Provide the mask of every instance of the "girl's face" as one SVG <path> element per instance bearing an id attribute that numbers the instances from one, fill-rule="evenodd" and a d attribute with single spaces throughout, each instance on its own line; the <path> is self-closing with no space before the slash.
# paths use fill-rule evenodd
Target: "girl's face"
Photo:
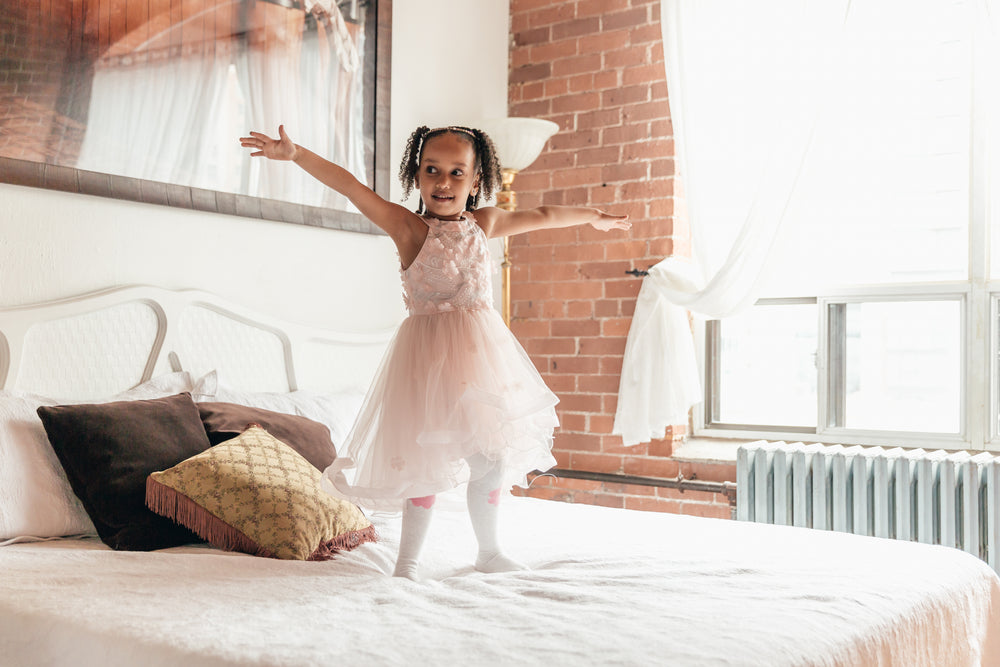
<path id="1" fill-rule="evenodd" d="M 427 214 L 440 219 L 458 219 L 464 211 L 469 195 L 477 191 L 479 186 L 479 176 L 476 169 L 476 157 L 472 142 L 451 132 L 447 132 L 433 137 L 425 143 L 415 179 L 415 183 L 421 195 Z"/>

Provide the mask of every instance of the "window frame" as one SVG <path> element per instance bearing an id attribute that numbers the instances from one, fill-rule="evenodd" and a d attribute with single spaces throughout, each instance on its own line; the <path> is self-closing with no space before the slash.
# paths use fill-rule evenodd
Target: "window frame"
<path id="1" fill-rule="evenodd" d="M 805 296 L 758 299 L 756 306 L 802 303 L 815 303 L 817 307 L 817 422 L 815 428 L 737 424 L 714 421 L 718 410 L 719 347 L 721 341 L 718 320 L 695 320 L 695 339 L 705 400 L 692 409 L 692 433 L 698 437 L 822 442 L 827 443 L 1000 451 L 997 423 L 999 417 L 997 400 L 1000 383 L 1000 283 L 988 284 L 984 281 L 858 286 Z M 959 302 L 961 331 L 960 430 L 955 434 L 850 428 L 842 426 L 828 426 L 833 388 L 837 381 L 831 370 L 837 342 L 831 334 L 830 308 L 834 305 L 870 302 L 912 302 L 929 300 L 954 300 Z M 985 244 L 977 244 L 980 258 L 971 264 L 979 264 L 989 258 Z M 977 234 L 970 231 L 970 245 Z M 972 267 L 972 273 L 986 266 Z M 840 401 L 847 399 L 841 389 Z"/>

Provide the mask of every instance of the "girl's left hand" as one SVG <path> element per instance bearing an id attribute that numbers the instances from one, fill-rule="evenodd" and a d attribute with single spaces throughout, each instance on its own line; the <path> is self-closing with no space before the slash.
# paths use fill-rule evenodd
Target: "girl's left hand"
<path id="1" fill-rule="evenodd" d="M 628 219 L 628 215 L 612 215 L 600 210 L 600 217 L 596 220 L 589 223 L 596 229 L 602 231 L 608 231 L 615 229 L 627 230 L 631 228 L 631 223 Z"/>

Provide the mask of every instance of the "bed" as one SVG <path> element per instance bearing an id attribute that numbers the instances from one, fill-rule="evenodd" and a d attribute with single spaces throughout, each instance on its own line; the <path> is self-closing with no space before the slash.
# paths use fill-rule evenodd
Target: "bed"
<path id="1" fill-rule="evenodd" d="M 325 425 L 334 444 L 344 437 L 391 332 L 342 334 L 283 323 L 206 293 L 135 286 L 0 312 L 0 663 L 14 665 L 432 665 L 466 664 L 735 665 L 1000 665 L 1000 579 L 984 562 L 955 549 L 821 531 L 569 504 L 519 497 L 504 498 L 503 529 L 506 549 L 530 570 L 486 575 L 471 568 L 476 548 L 460 490 L 442 497 L 423 555 L 423 582 L 390 577 L 399 533 L 399 517 L 366 512 L 380 539 L 317 561 L 262 557 L 194 543 L 153 550 L 115 550 L 97 538 L 77 499 L 66 495 L 66 479 L 40 428 L 24 411 L 31 407 L 153 400 L 184 394 L 196 402 L 226 402 L 292 414 Z"/>

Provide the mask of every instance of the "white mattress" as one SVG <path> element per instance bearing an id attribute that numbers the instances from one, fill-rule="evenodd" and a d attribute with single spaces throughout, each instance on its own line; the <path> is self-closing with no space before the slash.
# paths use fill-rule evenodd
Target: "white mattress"
<path id="1" fill-rule="evenodd" d="M 147 553 L 112 552 L 97 542 L 61 541 L 0 547 L 0 662 L 13 665 L 448 665 L 452 664 L 625 665 L 971 665 L 1000 663 L 1000 578 L 981 561 L 959 550 L 820 531 L 565 504 L 525 498 L 507 498 L 503 515 L 508 552 L 531 567 L 530 571 L 487 575 L 471 570 L 475 542 L 465 512 L 437 511 L 425 551 L 423 583 L 390 577 L 398 533 L 398 519 L 375 517 L 383 539 L 327 562 L 287 562 L 190 547 Z"/>

